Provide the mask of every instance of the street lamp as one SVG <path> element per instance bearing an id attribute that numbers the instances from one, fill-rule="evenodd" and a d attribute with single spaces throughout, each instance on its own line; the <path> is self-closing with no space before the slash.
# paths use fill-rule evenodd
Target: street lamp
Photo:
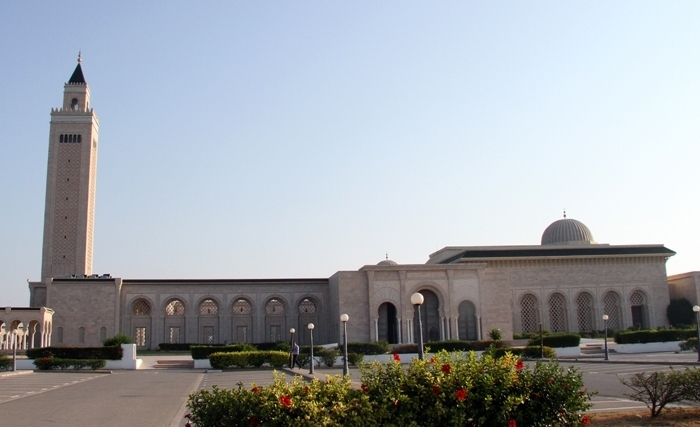
<path id="1" fill-rule="evenodd" d="M 694 313 L 695 311 L 696 317 L 696 323 L 698 342 L 697 341 L 698 351 L 698 361 L 700 364 L 700 306 L 696 305 L 693 308 Z"/>
<path id="2" fill-rule="evenodd" d="M 604 347 L 605 355 L 604 360 L 607 361 L 609 360 L 608 343 L 608 328 L 607 323 L 610 317 L 606 314 L 605 313 L 602 317 L 602 318 L 604 322 L 605 332 L 605 336 Z"/>
<path id="3" fill-rule="evenodd" d="M 290 331 L 290 336 L 291 334 L 290 341 L 290 363 L 289 365 L 290 369 L 293 369 L 293 347 L 294 339 L 293 339 L 295 332 L 296 332 L 294 328 L 291 328 Z"/>
<path id="4" fill-rule="evenodd" d="M 418 356 L 421 361 L 424 357 L 423 341 L 422 330 L 422 324 L 420 310 L 420 306 L 424 303 L 424 298 L 422 294 L 418 292 L 412 294 L 410 298 L 411 302 L 416 309 L 417 313 L 419 330 L 419 349 Z"/>
<path id="5" fill-rule="evenodd" d="M 308 323 L 308 327 L 310 334 L 310 367 L 309 374 L 313 375 L 314 373 L 314 365 L 313 344 L 313 330 L 315 326 L 313 323 Z"/>
<path id="6" fill-rule="evenodd" d="M 17 329 L 12 330 L 13 351 L 13 372 L 17 371 L 16 361 L 17 341 Z"/>
<path id="7" fill-rule="evenodd" d="M 343 351 L 343 375 L 344 377 L 349 374 L 348 360 L 347 339 L 347 323 L 350 317 L 346 314 L 342 314 L 340 317 L 341 322 L 343 322 L 343 334 L 344 338 Z"/>

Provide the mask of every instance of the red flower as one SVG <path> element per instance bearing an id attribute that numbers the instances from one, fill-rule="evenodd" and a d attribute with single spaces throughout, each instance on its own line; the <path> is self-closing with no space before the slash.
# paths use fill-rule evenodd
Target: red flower
<path id="1" fill-rule="evenodd" d="M 394 399 L 393 404 L 395 407 L 399 405 L 399 400 L 395 400 Z"/>
<path id="2" fill-rule="evenodd" d="M 590 421 L 589 417 L 586 415 L 584 415 L 581 420 L 581 423 L 584 425 L 589 425 Z"/>
<path id="3" fill-rule="evenodd" d="M 251 391 L 255 393 L 258 393 L 259 392 L 259 388 L 256 386 L 254 387 L 253 387 Z"/>
<path id="4" fill-rule="evenodd" d="M 512 419 L 508 421 L 508 427 L 517 427 L 517 424 L 515 420 L 513 419 Z"/>
<path id="5" fill-rule="evenodd" d="M 435 385 L 433 386 L 432 387 L 432 392 L 437 395 L 438 394 L 439 394 L 441 390 L 439 386 Z"/>
<path id="6" fill-rule="evenodd" d="M 523 369 L 524 368 L 524 364 L 522 360 L 518 360 L 516 363 L 515 368 L 519 371 Z"/>
<path id="7" fill-rule="evenodd" d="M 186 421 L 185 427 L 191 427 L 191 423 L 188 421 L 187 423 Z"/>
<path id="8" fill-rule="evenodd" d="M 435 362 L 435 357 L 431 357 L 429 361 L 430 364 L 434 364 Z"/>
<path id="9" fill-rule="evenodd" d="M 255 416 L 249 418 L 249 423 L 254 426 L 256 426 L 260 424 L 260 422 Z"/>
<path id="10" fill-rule="evenodd" d="M 183 417 L 189 419 L 191 418 L 191 414 L 187 414 Z"/>
<path id="11" fill-rule="evenodd" d="M 467 397 L 467 392 L 463 389 L 459 388 L 461 389 L 456 390 L 455 395 L 457 399 L 457 400 L 462 401 L 466 399 Z"/>
<path id="12" fill-rule="evenodd" d="M 309 393 L 310 390 L 308 386 L 307 385 L 304 389 L 305 394 L 306 393 Z"/>
<path id="13" fill-rule="evenodd" d="M 550 384 L 554 382 L 554 378 L 551 378 L 551 376 L 548 380 L 548 381 Z"/>
<path id="14" fill-rule="evenodd" d="M 441 368 L 442 372 L 446 374 L 450 374 L 451 370 L 451 366 L 448 364 L 443 364 Z"/>
<path id="15" fill-rule="evenodd" d="M 368 392 L 369 390 L 369 388 L 364 384 L 361 385 L 361 390 L 364 392 Z"/>
<path id="16" fill-rule="evenodd" d="M 394 353 L 393 356 L 393 360 L 397 362 L 400 362 L 401 360 L 400 355 L 396 353 Z"/>
<path id="17" fill-rule="evenodd" d="M 280 403 L 285 407 L 289 407 L 292 404 L 291 399 L 289 395 L 281 395 L 279 401 L 280 399 Z"/>

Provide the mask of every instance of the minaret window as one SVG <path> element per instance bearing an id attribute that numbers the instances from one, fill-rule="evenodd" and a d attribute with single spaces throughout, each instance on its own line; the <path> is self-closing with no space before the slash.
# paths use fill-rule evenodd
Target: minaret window
<path id="1" fill-rule="evenodd" d="M 78 102 L 77 98 L 73 98 L 71 102 L 71 108 L 72 110 L 77 111 L 78 109 Z"/>

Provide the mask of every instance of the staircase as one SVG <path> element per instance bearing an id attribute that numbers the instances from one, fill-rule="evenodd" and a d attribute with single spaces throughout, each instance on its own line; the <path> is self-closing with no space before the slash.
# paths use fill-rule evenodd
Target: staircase
<path id="1" fill-rule="evenodd" d="M 581 355 L 593 355 L 604 354 L 604 344 L 585 344 L 580 347 Z M 616 351 L 610 348 L 608 353 L 613 353 Z"/>
<path id="2" fill-rule="evenodd" d="M 194 360 L 157 360 L 153 368 L 160 369 L 194 369 Z"/>

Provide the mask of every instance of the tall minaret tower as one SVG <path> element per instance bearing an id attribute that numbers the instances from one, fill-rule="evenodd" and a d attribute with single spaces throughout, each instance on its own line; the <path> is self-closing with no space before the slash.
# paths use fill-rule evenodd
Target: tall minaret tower
<path id="1" fill-rule="evenodd" d="M 90 90 L 84 78 L 81 66 L 82 54 L 78 54 L 78 64 L 69 80 L 64 86 L 63 107 L 51 110 L 44 229 L 41 279 L 91 274 L 92 267 L 94 215 L 99 120 L 90 105 Z"/>

